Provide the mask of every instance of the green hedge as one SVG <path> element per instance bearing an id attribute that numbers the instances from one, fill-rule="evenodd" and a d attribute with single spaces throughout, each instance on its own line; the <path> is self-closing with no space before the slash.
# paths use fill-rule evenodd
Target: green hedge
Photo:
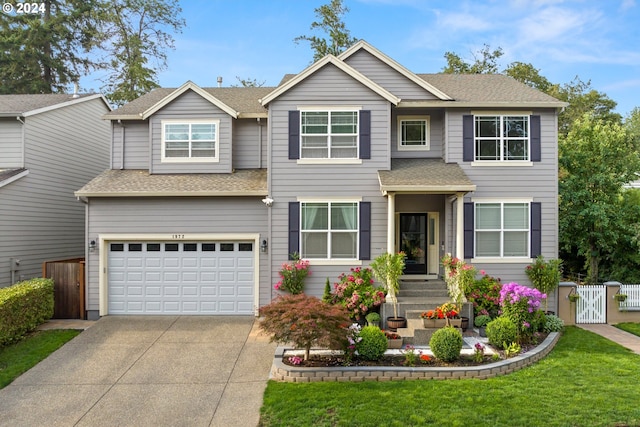
<path id="1" fill-rule="evenodd" d="M 0 289 L 0 347 L 5 346 L 22 338 L 26 333 L 36 329 L 40 325 L 52 317 L 54 312 L 54 283 L 52 279 L 37 278 L 18 283 L 10 287 Z"/>

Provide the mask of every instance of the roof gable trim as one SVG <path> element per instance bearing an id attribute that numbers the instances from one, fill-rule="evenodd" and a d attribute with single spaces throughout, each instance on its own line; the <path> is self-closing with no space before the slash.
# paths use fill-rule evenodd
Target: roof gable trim
<path id="1" fill-rule="evenodd" d="M 101 99 L 110 112 L 112 109 L 107 99 L 101 94 L 93 94 L 95 95 L 86 96 L 73 99 L 72 100 L 49 106 L 27 111 L 21 114 L 17 114 L 23 117 L 27 117 L 61 108 L 80 103 L 85 102 L 91 101 L 95 99 Z"/>
<path id="2" fill-rule="evenodd" d="M 169 104 L 181 95 L 190 90 L 196 93 L 209 102 L 222 110 L 234 118 L 238 118 L 239 113 L 232 108 L 215 97 L 191 81 L 185 83 L 170 94 L 139 115 L 144 121 L 161 109 Z M 113 116 L 108 118 L 113 119 Z"/>
<path id="3" fill-rule="evenodd" d="M 374 82 L 358 71 L 333 55 L 328 55 L 308 67 L 293 78 L 260 100 L 261 104 L 265 106 L 269 103 L 295 86 L 325 66 L 331 64 L 335 66 L 388 101 L 396 105 L 402 100 Z"/>
<path id="4" fill-rule="evenodd" d="M 343 61 L 357 52 L 364 49 L 366 51 L 376 58 L 401 74 L 405 77 L 429 92 L 441 100 L 446 101 L 454 99 L 449 96 L 424 80 L 388 56 L 369 44 L 365 40 L 360 40 L 337 57 Z"/>

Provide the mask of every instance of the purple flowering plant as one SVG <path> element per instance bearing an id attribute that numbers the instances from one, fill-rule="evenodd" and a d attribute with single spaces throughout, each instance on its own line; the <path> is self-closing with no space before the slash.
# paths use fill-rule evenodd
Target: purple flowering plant
<path id="1" fill-rule="evenodd" d="M 536 332 L 542 321 L 543 324 L 544 316 L 540 308 L 543 301 L 548 296 L 537 289 L 525 286 L 512 282 L 502 286 L 500 293 L 500 303 L 502 315 L 509 317 L 518 328 L 519 341 L 521 343 L 532 337 L 533 333 Z"/>

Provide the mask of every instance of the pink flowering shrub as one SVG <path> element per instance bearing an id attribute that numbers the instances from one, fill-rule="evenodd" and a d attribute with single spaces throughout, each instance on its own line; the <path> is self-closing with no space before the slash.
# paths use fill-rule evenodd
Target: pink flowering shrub
<path id="1" fill-rule="evenodd" d="M 508 317 L 516 325 L 518 332 L 518 339 L 519 343 L 523 343 L 530 339 L 544 324 L 544 314 L 540 309 L 543 300 L 546 299 L 546 294 L 542 293 L 537 289 L 517 284 L 519 283 L 512 282 L 502 286 L 500 293 L 500 303 L 503 316 Z"/>
<path id="2" fill-rule="evenodd" d="M 492 318 L 496 318 L 500 309 L 500 292 L 502 285 L 499 278 L 495 278 L 486 274 L 482 269 L 481 272 L 482 278 L 475 280 L 466 290 L 466 299 L 473 304 L 475 316 L 483 315 L 487 315 Z"/>
<path id="3" fill-rule="evenodd" d="M 283 290 L 295 295 L 303 292 L 304 288 L 304 282 L 307 276 L 310 275 L 309 266 L 309 261 L 299 259 L 299 254 L 295 253 L 293 255 L 293 261 L 290 263 L 283 263 L 279 273 L 281 280 L 274 285 L 274 289 L 279 290 Z"/>
<path id="4" fill-rule="evenodd" d="M 372 269 L 359 267 L 351 269 L 349 274 L 342 273 L 339 277 L 339 282 L 335 283 L 333 291 L 331 295 L 330 302 L 341 305 L 346 308 L 353 319 L 364 318 L 370 311 L 374 310 L 382 304 L 385 300 L 385 296 L 383 288 L 373 286 Z"/>

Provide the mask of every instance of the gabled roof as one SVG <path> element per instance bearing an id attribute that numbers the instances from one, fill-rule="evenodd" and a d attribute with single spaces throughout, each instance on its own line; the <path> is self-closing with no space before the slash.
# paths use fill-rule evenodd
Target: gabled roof
<path id="1" fill-rule="evenodd" d="M 396 105 L 400 102 L 400 99 L 355 69 L 333 55 L 328 55 L 317 61 L 307 68 L 285 83 L 279 86 L 272 92 L 260 100 L 261 104 L 265 106 L 278 97 L 297 85 L 316 72 L 326 66 L 330 64 L 335 66 L 388 101 Z"/>
<path id="2" fill-rule="evenodd" d="M 259 103 L 259 99 L 272 91 L 274 87 L 239 87 L 217 88 L 201 88 L 193 83 L 192 84 L 200 89 L 199 94 L 210 101 L 214 99 L 236 113 L 236 118 L 267 118 L 267 110 Z M 155 107 L 161 108 L 189 89 L 184 86 L 192 82 L 188 82 L 180 88 L 158 88 L 140 97 L 105 115 L 104 119 L 117 120 L 142 120 L 146 112 L 150 111 Z M 181 88 L 185 90 L 178 93 Z M 206 98 L 203 93 L 207 94 Z"/>
<path id="3" fill-rule="evenodd" d="M 8 117 L 21 116 L 26 117 L 63 107 L 96 99 L 102 99 L 106 107 L 111 110 L 108 102 L 104 96 L 100 94 L 21 94 L 17 95 L 0 95 L 0 117 Z"/>
<path id="4" fill-rule="evenodd" d="M 204 196 L 208 197 L 221 196 L 264 196 L 268 195 L 267 186 L 267 174 L 266 169 L 248 169 L 246 170 L 237 170 L 232 173 L 188 174 L 151 174 L 146 170 L 107 170 L 92 180 L 74 194 L 78 197 L 193 197 Z"/>
<path id="5" fill-rule="evenodd" d="M 405 77 L 429 92 L 441 100 L 452 100 L 452 98 L 438 88 L 430 84 L 397 62 L 363 40 L 360 40 L 355 44 L 338 56 L 338 59 L 343 60 L 343 61 L 357 52 L 364 50 L 401 74 Z"/>
<path id="6" fill-rule="evenodd" d="M 239 113 L 235 110 L 222 102 L 214 96 L 207 92 L 191 81 L 188 81 L 174 91 L 168 96 L 164 98 L 142 113 L 142 119 L 146 119 L 158 111 L 189 90 L 193 91 L 234 118 L 237 118 Z"/>

